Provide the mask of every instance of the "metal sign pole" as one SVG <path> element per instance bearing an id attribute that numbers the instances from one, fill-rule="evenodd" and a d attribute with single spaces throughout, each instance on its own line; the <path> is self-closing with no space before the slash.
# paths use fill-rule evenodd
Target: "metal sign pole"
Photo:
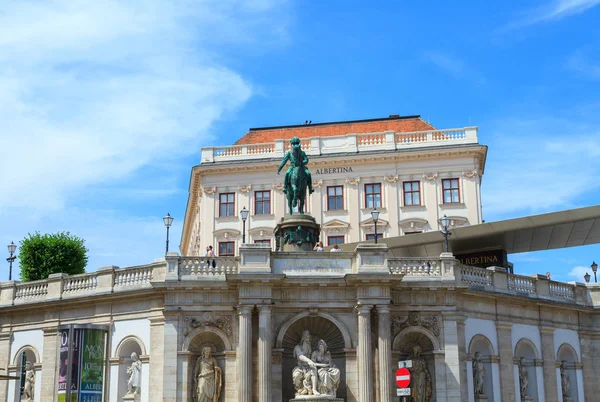
<path id="1" fill-rule="evenodd" d="M 27 356 L 26 358 L 26 354 L 25 350 L 22 354 L 21 365 L 20 382 L 19 401 L 21 401 L 22 396 L 24 392 L 25 379 L 26 371 L 26 362 Z"/>

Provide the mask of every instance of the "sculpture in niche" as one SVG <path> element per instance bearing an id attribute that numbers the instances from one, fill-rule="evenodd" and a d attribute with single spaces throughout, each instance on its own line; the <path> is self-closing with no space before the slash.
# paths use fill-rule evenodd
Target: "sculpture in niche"
<path id="1" fill-rule="evenodd" d="M 486 372 L 479 352 L 476 352 L 472 363 L 474 384 L 474 395 L 484 395 L 484 380 Z"/>
<path id="2" fill-rule="evenodd" d="M 520 391 L 521 399 L 531 399 L 527 396 L 528 384 L 528 374 L 527 369 L 525 363 L 525 358 L 521 357 L 519 361 L 518 371 L 519 375 Z"/>
<path id="3" fill-rule="evenodd" d="M 410 387 L 411 389 L 411 394 L 414 402 L 429 402 L 432 395 L 432 379 L 427 367 L 426 361 L 422 358 L 420 356 L 422 349 L 419 345 L 414 345 L 412 348 L 412 355 L 410 360 L 412 360 L 411 379 Z"/>
<path id="4" fill-rule="evenodd" d="M 293 355 L 297 359 L 298 365 L 292 370 L 292 378 L 296 393 L 296 398 L 304 396 L 313 396 L 317 397 L 321 396 L 326 399 L 329 397 L 335 397 L 340 381 L 340 370 L 335 367 L 325 341 L 321 339 L 318 344 L 318 350 L 312 351 L 311 341 L 312 339 L 311 332 L 304 330 L 299 344 L 294 347 Z"/>
<path id="5" fill-rule="evenodd" d="M 27 361 L 26 363 L 25 380 L 22 397 L 21 401 L 25 402 L 26 401 L 34 401 L 35 379 L 35 372 L 33 366 L 31 362 Z"/>
<path id="6" fill-rule="evenodd" d="M 222 385 L 222 371 L 216 360 L 212 355 L 212 351 L 210 347 L 202 348 L 201 356 L 197 359 L 194 370 L 194 388 L 193 390 L 194 402 L 218 402 L 221 393 Z"/>
<path id="7" fill-rule="evenodd" d="M 563 360 L 561 363 L 560 368 L 561 383 L 562 389 L 562 393 L 564 398 L 569 398 L 570 396 L 570 382 L 567 365 L 567 362 Z"/>
<path id="8" fill-rule="evenodd" d="M 132 363 L 127 369 L 128 380 L 127 383 L 128 390 L 125 397 L 130 396 L 135 396 L 140 394 L 141 372 L 142 368 L 142 364 L 138 356 L 134 351 L 131 355 Z"/>

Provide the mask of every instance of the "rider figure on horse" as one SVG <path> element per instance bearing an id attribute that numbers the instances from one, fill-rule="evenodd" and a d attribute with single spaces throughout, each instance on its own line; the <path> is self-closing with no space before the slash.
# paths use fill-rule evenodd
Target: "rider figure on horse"
<path id="1" fill-rule="evenodd" d="M 296 168 L 303 169 L 307 178 L 307 183 L 310 195 L 314 192 L 312 185 L 312 181 L 311 174 L 306 167 L 308 163 L 308 158 L 305 152 L 301 150 L 301 142 L 299 138 L 295 136 L 290 141 L 292 149 L 286 153 L 278 169 L 277 173 L 278 175 L 288 161 L 290 161 L 290 166 L 286 172 L 284 179 L 284 188 L 283 192 L 287 194 L 287 190 L 291 188 L 291 184 L 290 181 L 292 172 Z"/>

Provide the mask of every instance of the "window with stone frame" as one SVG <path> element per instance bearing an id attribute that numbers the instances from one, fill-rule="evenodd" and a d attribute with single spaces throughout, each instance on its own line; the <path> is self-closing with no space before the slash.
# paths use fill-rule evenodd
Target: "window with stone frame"
<path id="1" fill-rule="evenodd" d="M 254 243 L 257 244 L 266 244 L 271 245 L 271 240 L 269 239 L 265 239 L 261 240 L 255 240 Z"/>
<path id="2" fill-rule="evenodd" d="M 420 181 L 403 181 L 404 202 L 404 206 L 421 206 L 420 189 Z"/>
<path id="3" fill-rule="evenodd" d="M 219 193 L 219 217 L 230 217 L 235 216 L 235 193 Z"/>
<path id="4" fill-rule="evenodd" d="M 271 214 L 271 192 L 267 190 L 268 191 L 255 191 L 255 202 L 254 215 L 266 215 Z"/>
<path id="5" fill-rule="evenodd" d="M 365 192 L 365 208 L 371 209 L 374 208 L 381 208 L 381 183 L 372 183 L 370 184 L 365 184 L 364 188 Z"/>
<path id="6" fill-rule="evenodd" d="M 327 245 L 330 246 L 337 244 L 339 245 L 344 244 L 345 240 L 345 236 L 341 235 L 343 236 L 328 236 L 327 239 Z"/>
<path id="7" fill-rule="evenodd" d="M 235 242 L 219 242 L 218 245 L 218 256 L 234 256 L 235 254 Z"/>
<path id="8" fill-rule="evenodd" d="M 339 210 L 343 210 L 344 206 L 343 197 L 343 186 L 327 186 L 327 211 Z"/>
<path id="9" fill-rule="evenodd" d="M 443 199 L 443 204 L 452 203 L 460 203 L 460 195 L 459 178 L 453 178 L 449 179 L 442 179 Z"/>
<path id="10" fill-rule="evenodd" d="M 375 234 L 367 234 L 366 237 L 366 241 L 375 240 Z M 379 233 L 378 232 L 377 237 L 378 240 L 383 238 L 383 235 Z"/>

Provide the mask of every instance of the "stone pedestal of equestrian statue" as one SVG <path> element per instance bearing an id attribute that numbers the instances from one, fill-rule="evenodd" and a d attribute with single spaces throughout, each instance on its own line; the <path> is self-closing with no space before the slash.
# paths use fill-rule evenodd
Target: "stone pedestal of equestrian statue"
<path id="1" fill-rule="evenodd" d="M 301 140 L 297 137 L 293 137 L 290 142 L 290 150 L 285 155 L 278 169 L 277 175 L 289 161 L 290 165 L 285 174 L 283 190 L 286 196 L 288 214 L 277 225 L 274 231 L 278 251 L 291 252 L 311 251 L 319 240 L 320 227 L 312 216 L 305 214 L 305 203 L 308 195 L 313 192 L 311 175 L 307 167 L 308 161 L 307 155 L 301 148 Z"/>
<path id="2" fill-rule="evenodd" d="M 303 215 L 289 215 L 282 218 L 275 228 L 275 237 L 277 241 L 278 251 L 289 252 L 301 252 L 312 251 L 315 243 L 319 241 L 320 225 L 316 223 L 315 219 L 309 215 L 301 214 Z"/>

